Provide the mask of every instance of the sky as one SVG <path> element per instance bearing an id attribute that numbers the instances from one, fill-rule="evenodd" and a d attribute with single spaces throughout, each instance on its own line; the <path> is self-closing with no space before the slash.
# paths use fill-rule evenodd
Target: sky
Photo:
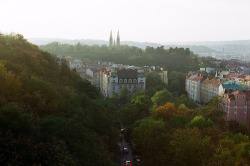
<path id="1" fill-rule="evenodd" d="M 113 37 L 115 37 L 119 29 L 121 41 L 154 42 L 160 43 L 171 42 L 206 41 L 250 40 L 250 0 L 0 0 L 0 33 L 7 33 L 13 32 L 22 34 L 26 38 L 53 38 L 76 39 L 95 39 L 108 40 L 111 29 L 113 33 Z"/>

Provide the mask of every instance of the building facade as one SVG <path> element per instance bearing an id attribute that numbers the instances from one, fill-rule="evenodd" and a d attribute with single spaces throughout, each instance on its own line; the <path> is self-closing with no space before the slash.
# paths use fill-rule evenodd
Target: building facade
<path id="1" fill-rule="evenodd" d="M 143 70 L 135 69 L 116 69 L 112 68 L 111 70 L 102 70 L 100 73 L 100 89 L 102 93 L 105 97 L 111 96 L 113 94 L 118 94 L 119 97 L 120 95 L 120 90 L 123 88 L 127 88 L 130 96 L 131 96 L 135 93 L 140 91 L 144 91 L 146 88 L 146 78 Z"/>
<path id="2" fill-rule="evenodd" d="M 186 78 L 185 89 L 188 95 L 188 97 L 192 99 L 197 102 L 201 102 L 200 97 L 201 99 L 200 89 L 201 91 L 201 81 L 204 79 L 202 75 L 198 74 L 191 74 L 193 73 L 189 74 Z"/>
<path id="3" fill-rule="evenodd" d="M 230 122 L 235 121 L 239 123 L 245 123 L 248 130 L 250 129 L 250 92 L 245 90 L 225 90 L 221 96 L 221 108 L 224 110 L 225 114 L 225 120 L 226 122 Z"/>
<path id="4" fill-rule="evenodd" d="M 206 103 L 210 101 L 213 97 L 217 95 L 221 95 L 223 92 L 223 87 L 221 83 L 221 80 L 218 78 L 211 78 L 209 77 L 205 79 L 201 82 L 201 102 Z"/>

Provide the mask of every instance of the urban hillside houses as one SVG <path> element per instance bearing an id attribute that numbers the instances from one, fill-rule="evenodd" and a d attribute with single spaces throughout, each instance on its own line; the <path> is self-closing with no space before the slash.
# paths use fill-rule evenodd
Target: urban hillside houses
<path id="1" fill-rule="evenodd" d="M 224 120 L 229 123 L 233 122 L 244 123 L 249 131 L 250 128 L 250 93 L 248 84 L 249 82 L 249 76 L 242 75 L 233 73 L 229 73 L 223 77 L 225 79 L 221 79 L 218 77 L 213 78 L 211 77 L 207 77 L 194 73 L 189 73 L 186 79 L 186 90 L 188 94 L 188 97 L 192 99 L 197 102 L 206 103 L 210 101 L 214 96 L 219 95 L 221 99 L 220 104 L 225 113 Z M 244 85 L 244 88 L 241 86 Z"/>

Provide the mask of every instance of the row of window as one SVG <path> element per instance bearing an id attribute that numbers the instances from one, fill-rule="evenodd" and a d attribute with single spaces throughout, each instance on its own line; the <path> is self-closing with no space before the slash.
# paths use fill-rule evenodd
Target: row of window
<path id="1" fill-rule="evenodd" d="M 235 106 L 237 106 L 237 101 L 235 101 Z M 245 107 L 247 105 L 247 101 L 245 101 Z"/>
<path id="2" fill-rule="evenodd" d="M 119 83 L 132 83 L 132 79 L 119 79 Z M 137 83 L 137 79 L 133 79 L 133 83 Z"/>

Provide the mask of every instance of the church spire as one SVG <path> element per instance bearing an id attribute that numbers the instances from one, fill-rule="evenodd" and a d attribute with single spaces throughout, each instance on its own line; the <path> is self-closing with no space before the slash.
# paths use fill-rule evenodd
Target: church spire
<path id="1" fill-rule="evenodd" d="M 118 30 L 116 43 L 119 47 L 120 45 L 120 41 L 119 30 Z"/>
<path id="2" fill-rule="evenodd" d="M 110 35 L 109 42 L 109 46 L 110 48 L 113 44 L 113 43 L 112 30 L 111 29 Z"/>

